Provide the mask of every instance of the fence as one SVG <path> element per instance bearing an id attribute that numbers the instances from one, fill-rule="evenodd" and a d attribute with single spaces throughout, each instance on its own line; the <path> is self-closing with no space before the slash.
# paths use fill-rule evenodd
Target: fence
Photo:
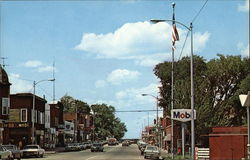
<path id="1" fill-rule="evenodd" d="M 209 148 L 200 148 L 196 147 L 195 150 L 195 160 L 209 160 L 210 156 L 210 153 Z"/>

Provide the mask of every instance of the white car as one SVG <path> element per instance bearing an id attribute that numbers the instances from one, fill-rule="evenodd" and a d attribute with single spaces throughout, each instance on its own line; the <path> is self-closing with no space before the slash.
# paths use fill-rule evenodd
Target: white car
<path id="1" fill-rule="evenodd" d="M 3 160 L 8 160 L 12 159 L 12 155 L 11 151 L 7 150 L 6 148 L 1 145 L 0 146 L 0 159 Z"/>
<path id="2" fill-rule="evenodd" d="M 148 145 L 148 147 L 147 145 L 144 151 L 144 158 L 147 159 L 147 158 L 152 159 L 159 159 L 160 157 L 160 153 L 159 149 L 155 146 Z"/>
<path id="3" fill-rule="evenodd" d="M 34 156 L 39 157 L 43 157 L 44 153 L 45 155 L 45 150 L 43 149 L 38 145 L 28 145 L 24 146 L 24 147 L 22 151 L 23 155 L 23 157 L 29 157 Z"/>

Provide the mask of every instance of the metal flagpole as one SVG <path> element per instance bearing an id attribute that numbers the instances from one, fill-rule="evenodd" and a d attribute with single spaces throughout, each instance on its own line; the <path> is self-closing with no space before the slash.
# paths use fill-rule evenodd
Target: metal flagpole
<path id="1" fill-rule="evenodd" d="M 172 77 L 171 80 L 171 110 L 173 110 L 174 106 L 174 49 L 175 45 L 174 47 L 175 40 L 172 40 L 173 41 L 172 44 L 173 45 L 172 48 L 172 61 L 171 76 Z M 174 159 L 174 143 L 173 145 L 174 141 L 173 135 L 174 131 L 174 123 L 172 118 L 171 121 L 171 149 L 172 159 Z M 172 25 L 174 25 L 175 15 L 175 3 L 172 3 L 173 11 L 173 20 Z M 173 39 L 173 35 L 172 34 L 172 39 Z"/>
<path id="2" fill-rule="evenodd" d="M 192 160 L 194 160 L 195 156 L 195 138 L 194 131 L 195 133 L 194 124 L 195 126 L 194 121 L 194 83 L 193 62 L 193 33 L 192 29 L 193 27 L 191 22 L 190 24 L 191 40 L 191 55 L 190 59 L 191 63 L 190 62 L 191 76 L 191 108 L 192 112 L 191 127 L 191 146 L 192 156 Z"/>

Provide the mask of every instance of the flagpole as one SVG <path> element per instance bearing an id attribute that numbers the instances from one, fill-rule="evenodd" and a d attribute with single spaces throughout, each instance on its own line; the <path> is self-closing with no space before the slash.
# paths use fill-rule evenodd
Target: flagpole
<path id="1" fill-rule="evenodd" d="M 174 46 L 175 48 L 174 43 L 176 42 L 172 41 L 172 61 L 171 76 L 171 110 L 173 110 L 174 106 Z M 172 159 L 174 159 L 174 139 L 173 135 L 174 131 L 174 123 L 172 118 L 171 121 L 171 149 Z M 175 14 L 175 3 L 172 3 L 173 11 L 173 18 L 172 25 L 174 25 L 175 21 L 174 23 L 175 17 L 174 18 Z"/>

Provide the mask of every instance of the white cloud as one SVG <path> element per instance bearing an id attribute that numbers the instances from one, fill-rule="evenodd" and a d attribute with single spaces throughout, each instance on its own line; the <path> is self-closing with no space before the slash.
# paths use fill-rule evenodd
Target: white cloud
<path id="1" fill-rule="evenodd" d="M 162 23 L 152 24 L 146 21 L 145 22 L 129 23 L 125 24 L 112 33 L 102 34 L 88 33 L 84 33 L 81 42 L 74 48 L 76 49 L 84 51 L 94 55 L 98 58 L 105 58 L 126 59 L 130 59 L 135 60 L 135 64 L 146 66 L 151 66 L 160 61 L 166 60 L 166 57 L 163 58 L 163 54 L 167 55 L 171 53 L 171 31 L 172 26 L 167 23 Z M 205 48 L 206 44 L 209 39 L 210 35 L 207 31 L 204 33 L 194 33 L 194 39 L 195 45 L 194 51 L 199 52 Z M 176 57 L 179 54 L 185 39 L 187 33 L 187 29 L 177 28 L 180 36 L 180 41 L 176 43 Z M 190 50 L 188 50 L 184 53 L 190 53 Z M 150 59 L 149 57 L 154 57 L 154 60 Z M 186 47 L 185 50 L 189 48 L 191 47 Z"/>
<path id="2" fill-rule="evenodd" d="M 243 12 L 249 12 L 249 0 L 245 0 L 245 3 L 243 4 L 239 4 L 238 7 L 238 11 Z"/>
<path id="3" fill-rule="evenodd" d="M 154 101 L 154 98 L 149 98 L 146 96 L 142 96 L 142 94 L 150 94 L 156 96 L 158 95 L 159 89 L 158 90 L 159 84 L 152 83 L 145 87 L 141 88 L 131 88 L 121 91 L 117 92 L 116 94 L 116 98 L 121 100 L 122 99 L 126 101 L 134 101 L 145 102 L 150 102 Z"/>
<path id="4" fill-rule="evenodd" d="M 53 70 L 53 66 L 45 66 L 38 68 L 38 72 L 52 72 Z"/>
<path id="5" fill-rule="evenodd" d="M 30 60 L 26 62 L 25 61 L 24 66 L 29 67 L 35 68 L 41 66 L 42 64 L 42 62 L 35 60 Z"/>
<path id="6" fill-rule="evenodd" d="M 240 42 L 240 43 L 237 44 L 238 49 L 240 50 L 240 55 L 241 53 L 242 57 L 248 57 L 249 55 L 249 44 L 246 46 L 244 46 L 244 44 Z"/>
<path id="7" fill-rule="evenodd" d="M 108 74 L 106 79 L 104 80 L 97 80 L 95 83 L 95 87 L 98 88 L 105 87 L 108 83 L 111 84 L 115 85 L 119 85 L 123 83 L 129 82 L 130 81 L 135 80 L 139 77 L 141 73 L 137 71 L 133 71 L 125 69 L 115 69 L 117 70 L 113 70 L 110 74 Z"/>
<path id="8" fill-rule="evenodd" d="M 138 71 L 132 71 L 125 69 L 117 69 L 115 70 L 114 70 L 109 74 L 107 78 L 107 82 L 111 82 L 110 83 L 118 85 L 119 84 L 133 80 L 137 79 L 140 74 Z"/>
<path id="9" fill-rule="evenodd" d="M 20 75 L 18 74 L 10 73 L 9 77 L 10 81 L 10 83 L 12 83 L 11 87 L 10 88 L 10 93 L 12 94 L 26 92 L 32 92 L 33 86 L 32 87 L 32 82 L 28 82 L 24 80 L 20 79 Z"/>
<path id="10" fill-rule="evenodd" d="M 116 109 L 120 109 L 120 110 L 124 109 L 128 110 L 129 109 L 151 109 L 155 109 L 156 102 L 155 98 L 146 96 L 142 96 L 142 94 L 150 94 L 156 96 L 158 95 L 159 89 L 158 90 L 159 84 L 152 83 L 147 86 L 140 88 L 129 88 L 125 90 L 120 91 L 115 94 L 115 97 L 116 99 L 109 101 L 102 100 L 96 101 L 93 102 L 95 103 L 99 103 L 99 104 L 103 103 L 114 106 Z"/>

